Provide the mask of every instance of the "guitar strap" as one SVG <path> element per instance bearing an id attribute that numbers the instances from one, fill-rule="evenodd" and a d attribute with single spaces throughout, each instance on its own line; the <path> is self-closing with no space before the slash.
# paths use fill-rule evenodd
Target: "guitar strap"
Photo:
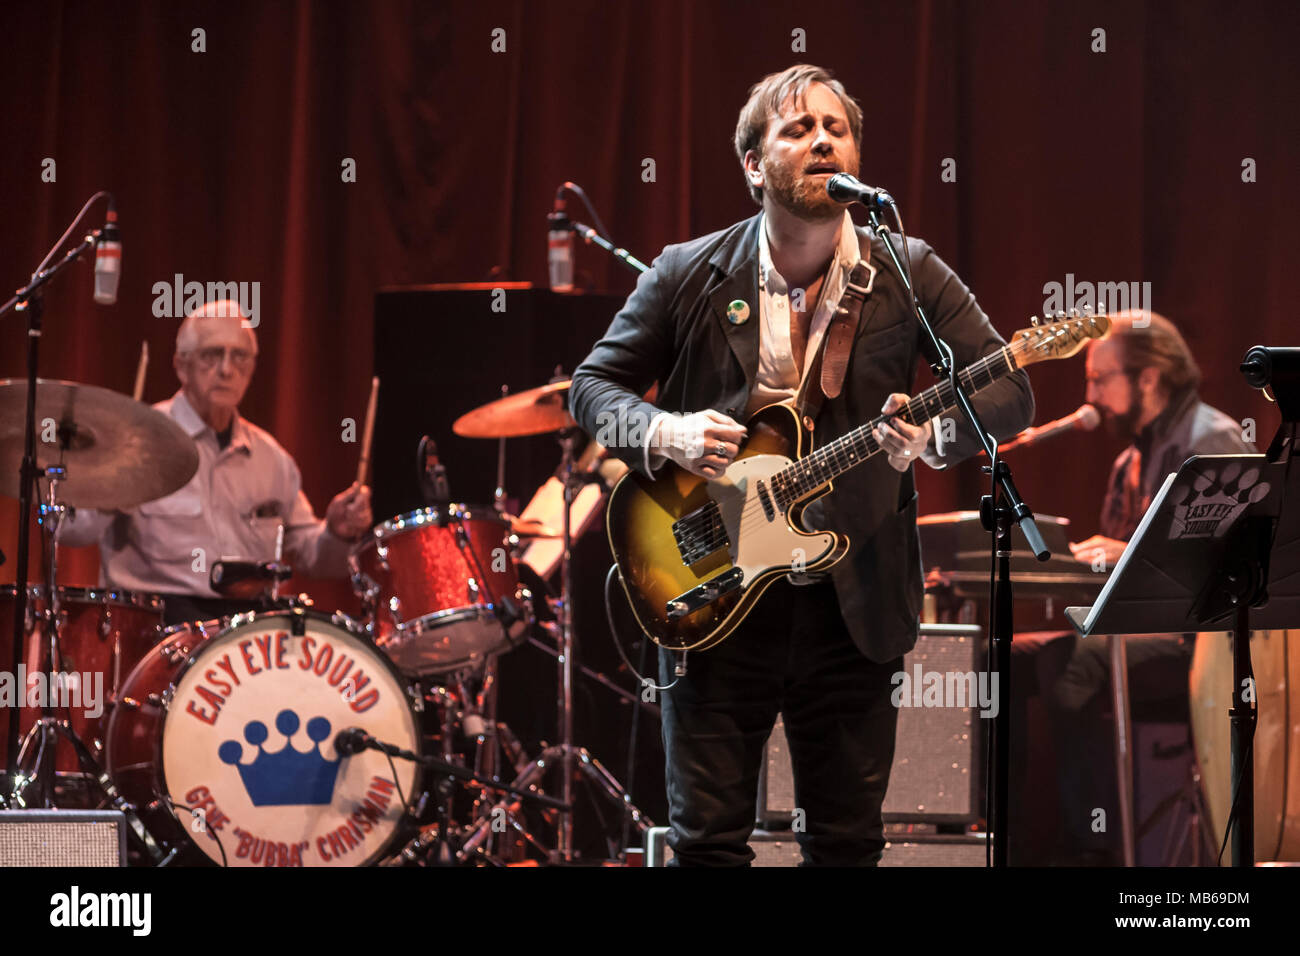
<path id="1" fill-rule="evenodd" d="M 812 365 L 803 379 L 793 405 L 807 428 L 811 430 L 825 398 L 835 398 L 840 394 L 863 309 L 873 286 L 876 270 L 869 264 L 869 258 L 863 258 L 857 263 L 851 272 L 845 289 L 827 328 Z"/>

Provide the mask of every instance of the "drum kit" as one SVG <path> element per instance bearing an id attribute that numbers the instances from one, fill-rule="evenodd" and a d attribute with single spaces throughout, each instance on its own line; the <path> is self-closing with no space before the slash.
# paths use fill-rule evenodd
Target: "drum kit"
<path id="1" fill-rule="evenodd" d="M 41 584 L 0 590 L 0 668 L 15 668 L 0 688 L 5 778 L 0 783 L 0 807 L 121 809 L 134 835 L 132 858 L 144 865 L 503 865 L 533 861 L 576 863 L 573 830 L 574 784 L 581 778 L 618 810 L 618 826 L 651 827 L 609 771 L 573 741 L 573 645 L 570 552 L 574 534 L 592 515 L 572 507 L 586 492 L 593 455 L 574 456 L 577 428 L 565 408 L 567 380 L 505 397 L 464 414 L 455 424 L 457 435 L 498 439 L 555 432 L 562 448 L 558 530 L 534 513 L 521 519 L 503 513 L 503 451 L 495 507 L 479 508 L 447 501 L 436 457 L 426 460 L 426 507 L 381 523 L 352 550 L 349 566 L 361 616 L 317 611 L 307 596 L 278 597 L 284 566 L 232 559 L 213 563 L 210 581 L 222 596 L 250 601 L 255 609 L 225 618 L 164 626 L 164 599 L 158 596 L 60 585 L 55 537 L 71 508 L 122 511 L 173 493 L 189 483 L 199 464 L 193 443 L 169 416 L 124 395 L 84 384 L 39 380 L 36 421 L 50 426 L 38 449 Z M 529 641 L 546 647 L 558 662 L 557 743 L 532 757 L 496 713 L 496 658 Z M 17 491 L 27 380 L 0 381 L 0 491 Z M 543 543 L 558 548 L 559 598 L 534 595 L 520 577 L 520 548 Z"/>

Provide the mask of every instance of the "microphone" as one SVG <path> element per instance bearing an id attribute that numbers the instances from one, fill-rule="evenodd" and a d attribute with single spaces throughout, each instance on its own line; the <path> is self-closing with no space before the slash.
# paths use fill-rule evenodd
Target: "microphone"
<path id="1" fill-rule="evenodd" d="M 1006 444 L 1001 446 L 1000 453 L 1037 443 L 1044 440 L 1073 430 L 1092 431 L 1100 424 L 1101 416 L 1092 404 L 1084 404 L 1071 414 L 1040 426 L 1029 428 L 1021 432 Z"/>
<path id="2" fill-rule="evenodd" d="M 417 472 L 420 489 L 427 505 L 436 505 L 442 513 L 440 517 L 445 520 L 446 507 L 450 500 L 450 493 L 445 467 L 439 460 L 436 443 L 426 434 L 421 438 L 417 450 Z"/>
<path id="3" fill-rule="evenodd" d="M 836 202 L 847 203 L 857 202 L 869 207 L 883 207 L 894 203 L 893 197 L 885 190 L 865 185 L 849 173 L 840 172 L 831 176 L 826 185 L 827 194 Z"/>
<path id="4" fill-rule="evenodd" d="M 337 733 L 334 740 L 334 748 L 339 756 L 350 756 L 362 752 L 376 741 L 362 729 L 353 727 L 342 730 Z"/>
<path id="5" fill-rule="evenodd" d="M 552 213 L 548 215 L 548 254 L 549 286 L 552 292 L 571 293 L 573 288 L 574 237 L 566 211 L 567 202 L 564 197 L 565 187 L 563 184 L 557 191 Z"/>
<path id="6" fill-rule="evenodd" d="M 101 231 L 95 246 L 94 281 L 94 301 L 103 305 L 112 305 L 116 303 L 121 267 L 121 245 L 117 222 L 117 216 L 113 202 L 110 200 L 105 225 Z"/>

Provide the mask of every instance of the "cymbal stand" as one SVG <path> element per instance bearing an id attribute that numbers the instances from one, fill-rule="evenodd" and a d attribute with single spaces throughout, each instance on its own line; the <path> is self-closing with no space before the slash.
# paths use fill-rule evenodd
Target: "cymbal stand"
<path id="1" fill-rule="evenodd" d="M 67 508 L 58 500 L 58 484 L 68 476 L 63 465 L 49 465 L 43 471 L 48 483 L 47 499 L 39 506 L 42 540 L 46 557 L 43 573 L 46 602 L 43 611 L 32 617 L 34 628 L 40 628 L 43 637 L 38 665 L 49 678 L 41 707 L 41 716 L 28 731 L 20 748 L 20 759 L 35 744 L 35 765 L 28 775 L 16 775 L 14 793 L 16 803 L 29 804 L 25 790 L 31 782 L 35 782 L 35 799 L 44 809 L 55 806 L 55 774 L 60 733 L 81 745 L 77 752 L 84 750 L 84 744 L 69 723 L 61 723 L 56 713 L 55 701 L 64 686 L 64 664 L 60 639 L 62 620 L 61 598 L 57 583 L 57 531 Z M 25 695 L 25 687 L 19 691 Z"/>
<path id="2" fill-rule="evenodd" d="M 505 472 L 506 460 L 506 438 L 503 436 L 498 438 L 497 475 L 497 480 L 493 498 L 493 507 L 498 514 L 502 514 L 506 508 Z M 501 397 L 505 398 L 509 393 L 509 385 L 504 383 L 501 387 Z"/>
<path id="3" fill-rule="evenodd" d="M 630 796 L 612 774 L 584 748 L 574 746 L 573 738 L 573 669 L 576 641 L 573 625 L 572 536 L 572 504 L 586 477 L 575 473 L 575 429 L 567 429 L 560 433 L 564 498 L 563 541 L 561 572 L 559 684 L 557 699 L 557 721 L 560 733 L 560 742 L 546 748 L 515 782 L 517 786 L 535 786 L 550 767 L 558 766 L 560 771 L 560 800 L 571 808 L 560 813 L 557 829 L 557 845 L 550 858 L 556 863 L 572 863 L 574 859 L 573 834 L 573 784 L 579 770 L 594 787 L 594 793 L 614 804 L 643 832 L 654 826 L 632 802 Z"/>
<path id="4" fill-rule="evenodd" d="M 26 357 L 26 396 L 23 443 L 24 452 L 20 467 L 18 527 L 15 580 L 15 603 L 13 627 L 12 672 L 17 675 L 23 656 L 29 578 L 30 518 L 33 512 L 33 492 L 42 470 L 38 468 L 35 448 L 37 387 L 43 311 L 42 293 L 45 286 L 72 263 L 93 249 L 109 227 L 88 233 L 51 265 L 62 245 L 84 220 L 92 204 L 101 198 L 109 200 L 110 224 L 115 218 L 113 197 L 105 191 L 99 191 L 83 206 L 77 217 L 40 264 L 28 283 L 0 306 L 0 318 L 12 311 L 23 311 L 27 320 Z M 8 796 L 19 806 L 24 800 L 18 792 L 18 712 L 16 708 L 10 720 L 7 738 L 7 776 L 8 794 L 0 793 L 0 803 Z M 37 780 L 41 798 L 49 806 L 50 791 L 45 788 L 43 780 Z"/>

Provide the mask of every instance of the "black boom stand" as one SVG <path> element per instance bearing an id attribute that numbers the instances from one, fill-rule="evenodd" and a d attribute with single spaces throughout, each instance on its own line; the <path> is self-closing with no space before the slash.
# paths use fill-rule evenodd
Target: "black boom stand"
<path id="1" fill-rule="evenodd" d="M 935 378 L 949 381 L 957 403 L 979 438 L 991 464 L 983 468 L 990 476 L 990 494 L 982 498 L 980 511 L 983 527 L 992 533 L 990 580 L 990 672 L 998 674 L 998 712 L 994 719 L 990 757 L 992 810 L 988 821 L 993 866 L 1006 867 L 1008 860 L 1008 795 L 1010 722 L 1010 657 L 1013 629 L 1013 597 L 1010 569 L 1012 524 L 1019 524 L 1029 546 L 1039 561 L 1046 561 L 1051 555 L 1034 521 L 1033 514 L 1017 492 L 1008 464 L 999 457 L 997 440 L 985 428 L 960 380 L 951 347 L 938 336 L 915 295 L 901 217 L 892 198 L 882 191 L 873 202 L 864 202 L 874 231 L 880 237 L 910 297 L 928 343 L 926 354 Z M 903 249 L 909 267 L 905 270 L 890 240 L 890 229 L 879 220 L 878 209 L 888 204 L 899 224 Z"/>

